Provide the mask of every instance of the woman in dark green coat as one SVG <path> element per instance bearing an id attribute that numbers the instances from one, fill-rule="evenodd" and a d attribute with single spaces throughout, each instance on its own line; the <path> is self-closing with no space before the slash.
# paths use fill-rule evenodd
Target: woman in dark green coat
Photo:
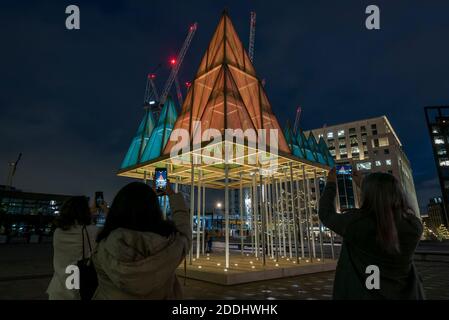
<path id="1" fill-rule="evenodd" d="M 365 177 L 361 186 L 362 192 L 362 205 L 360 209 L 356 209 L 340 214 L 336 212 L 335 206 L 336 188 L 336 172 L 334 167 L 329 173 L 326 186 L 321 196 L 319 206 L 319 216 L 324 226 L 338 234 L 343 238 L 342 248 L 335 275 L 333 299 L 424 299 L 421 281 L 414 266 L 413 259 L 414 253 L 420 239 L 423 229 L 421 222 L 413 213 L 407 204 L 406 199 L 398 182 L 392 175 L 384 173 L 373 173 Z M 359 177 L 355 173 L 354 182 L 359 185 Z"/>

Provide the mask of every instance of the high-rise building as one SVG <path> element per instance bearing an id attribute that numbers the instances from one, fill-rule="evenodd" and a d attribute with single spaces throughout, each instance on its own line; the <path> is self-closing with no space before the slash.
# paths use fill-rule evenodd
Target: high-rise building
<path id="1" fill-rule="evenodd" d="M 443 201 L 441 197 L 433 197 L 435 198 L 431 198 L 427 206 L 427 217 L 426 221 L 428 227 L 434 230 L 438 229 L 437 228 L 445 223 L 443 220 L 444 212 L 444 208 Z"/>
<path id="2" fill-rule="evenodd" d="M 337 164 L 338 165 L 350 165 L 355 169 L 365 174 L 373 172 L 386 172 L 395 176 L 401 184 L 408 199 L 409 205 L 419 217 L 419 208 L 412 173 L 411 165 L 403 150 L 402 145 L 398 137 L 386 116 L 380 117 L 372 118 L 310 130 L 318 140 L 322 136 Z M 338 175 L 338 193 L 337 204 L 340 211 L 360 206 L 360 195 L 355 190 L 351 176 L 345 175 Z"/>
<path id="3" fill-rule="evenodd" d="M 449 148 L 449 106 L 441 107 L 426 107 L 425 110 L 426 120 L 429 132 L 436 166 L 441 190 L 443 200 L 444 208 L 442 212 L 442 220 L 446 226 L 449 226 L 448 209 L 449 211 L 449 156 L 448 152 Z"/>

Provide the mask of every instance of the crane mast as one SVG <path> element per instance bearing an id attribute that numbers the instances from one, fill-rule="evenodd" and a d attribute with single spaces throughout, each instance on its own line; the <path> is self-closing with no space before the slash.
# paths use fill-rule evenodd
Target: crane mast
<path id="1" fill-rule="evenodd" d="M 250 30 L 249 41 L 248 52 L 250 60 L 253 64 L 254 56 L 255 41 L 256 21 L 256 12 L 252 11 L 250 14 Z"/>
<path id="2" fill-rule="evenodd" d="M 166 82 L 159 101 L 159 107 L 161 108 L 164 104 L 175 79 L 179 71 L 181 65 L 184 59 L 186 53 L 189 47 L 197 29 L 197 23 L 190 26 L 188 34 L 178 55 L 176 60 L 173 61 L 173 66 L 170 73 L 169 77 Z"/>
<path id="3" fill-rule="evenodd" d="M 183 97 L 179 80 L 178 76 L 176 76 L 175 79 L 175 85 L 177 96 L 178 101 L 180 109 L 182 108 L 183 102 Z"/>
<path id="4" fill-rule="evenodd" d="M 295 121 L 293 131 L 294 135 L 295 133 L 296 135 L 297 131 L 299 124 L 300 118 L 302 111 L 302 109 L 299 105 L 297 108 Z"/>

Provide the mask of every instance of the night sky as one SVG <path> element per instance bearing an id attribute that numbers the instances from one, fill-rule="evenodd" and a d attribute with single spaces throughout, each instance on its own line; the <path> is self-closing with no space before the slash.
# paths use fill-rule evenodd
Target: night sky
<path id="1" fill-rule="evenodd" d="M 266 89 L 275 113 L 281 124 L 294 117 L 297 104 L 303 107 L 301 127 L 307 129 L 384 115 L 388 117 L 400 138 L 411 162 L 420 205 L 424 205 L 430 197 L 440 194 L 423 109 L 426 105 L 449 105 L 449 2 L 443 1 L 216 1 L 2 1 L 0 5 L 0 185 L 6 182 L 9 161 L 14 161 L 20 151 L 24 153 L 14 181 L 16 187 L 26 191 L 91 195 L 97 190 L 103 190 L 108 200 L 129 180 L 115 175 L 143 114 L 142 106 L 146 76 L 157 64 L 163 63 L 157 85 L 161 88 L 168 73 L 168 59 L 177 53 L 185 37 L 190 24 L 197 20 L 199 27 L 180 73 L 180 82 L 191 81 L 223 10 L 226 6 L 244 45 L 248 43 L 250 10 L 255 10 L 257 14 L 255 65 L 259 78 L 266 78 Z M 370 31 L 365 28 L 365 7 L 376 3 L 381 9 L 381 30 Z M 71 4 L 79 5 L 81 13 L 81 30 L 70 31 L 65 28 L 65 7 Z"/>

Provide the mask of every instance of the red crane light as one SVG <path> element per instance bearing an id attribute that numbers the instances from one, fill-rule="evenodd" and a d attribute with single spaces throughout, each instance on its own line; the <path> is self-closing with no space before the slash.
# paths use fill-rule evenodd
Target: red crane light
<path id="1" fill-rule="evenodd" d="M 173 67 L 175 65 L 177 61 L 176 60 L 175 58 L 172 58 L 170 59 L 170 63 Z"/>
<path id="2" fill-rule="evenodd" d="M 156 74 L 152 73 L 150 73 L 149 75 L 148 73 L 148 78 L 151 79 L 155 79 L 156 78 Z"/>
<path id="3" fill-rule="evenodd" d="M 190 88 L 192 84 L 190 83 L 192 82 L 189 81 L 185 82 L 185 86 L 188 88 Z"/>

